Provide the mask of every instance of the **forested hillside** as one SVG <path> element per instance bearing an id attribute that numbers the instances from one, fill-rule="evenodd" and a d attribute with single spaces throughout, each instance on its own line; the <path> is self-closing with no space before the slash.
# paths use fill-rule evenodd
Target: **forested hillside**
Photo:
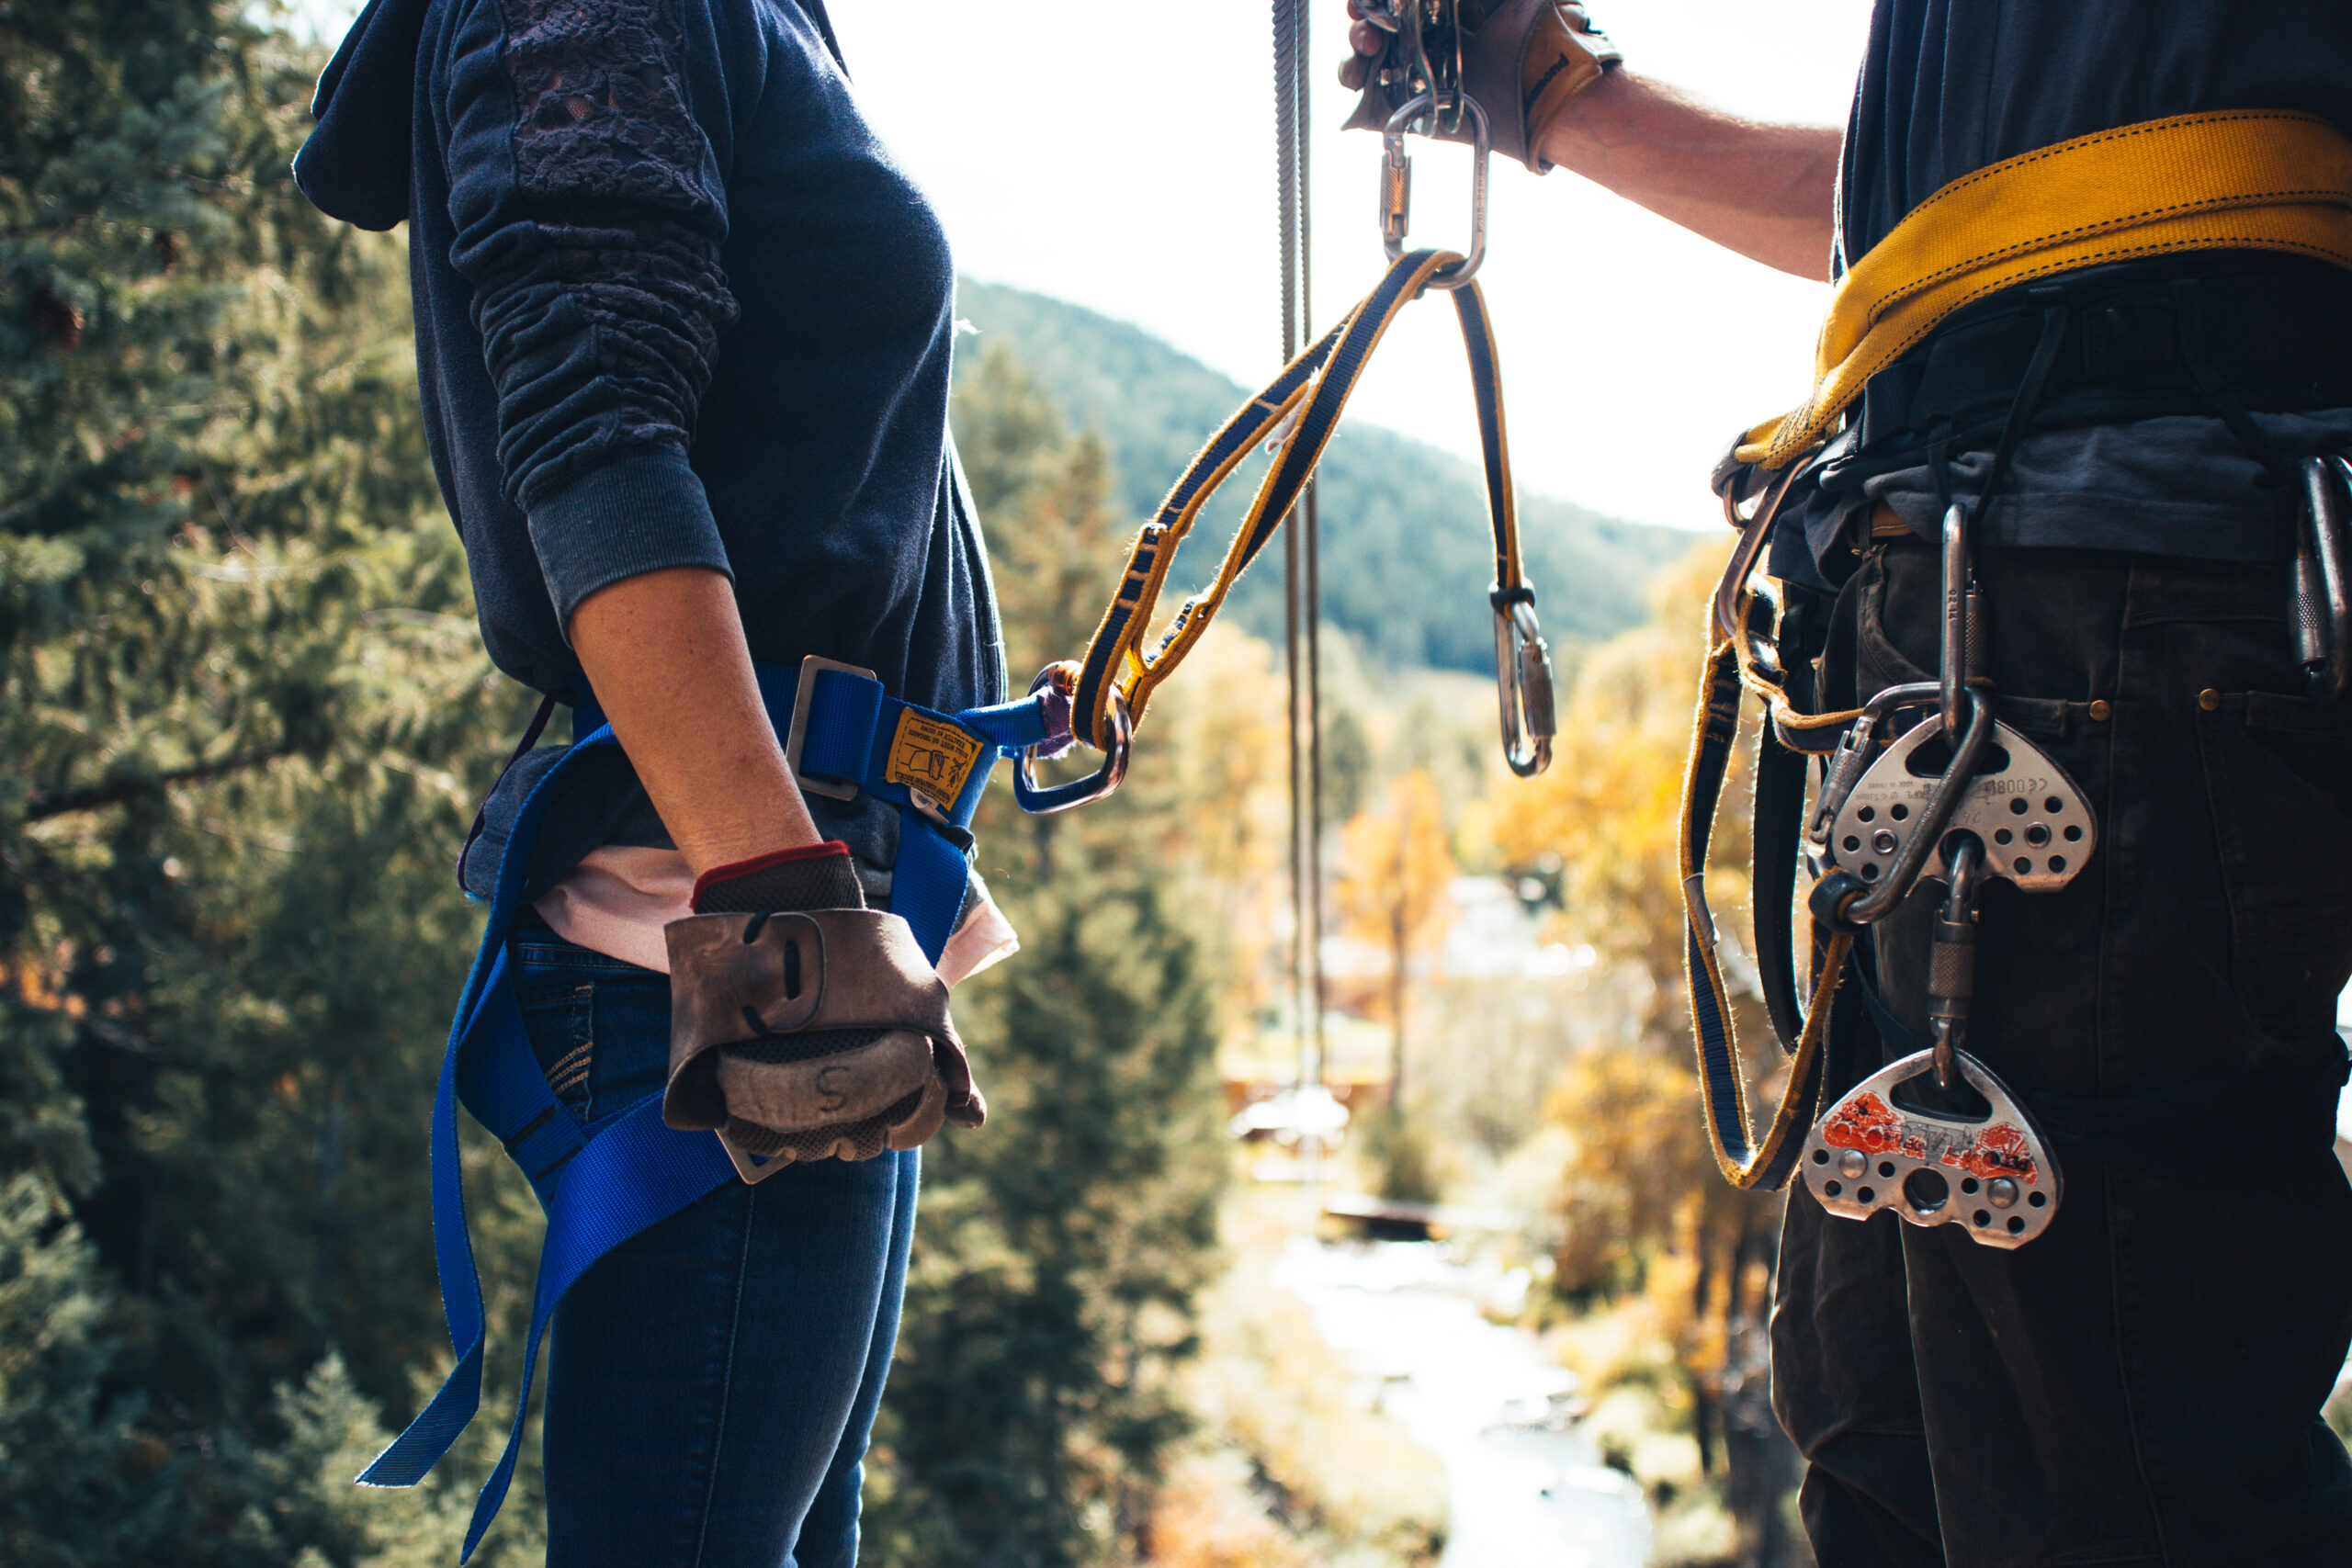
<path id="1" fill-rule="evenodd" d="M 1327 622 L 1359 637 L 1380 660 L 1479 671 L 1492 668 L 1492 628 L 1484 596 L 1493 571 L 1482 487 L 1472 466 L 1391 430 L 1358 423 L 1343 426 L 1322 467 L 1323 601 Z M 1118 477 L 1117 502 L 1131 520 L 1148 518 L 1196 449 L 1250 390 L 1136 327 L 1042 295 L 966 279 L 959 291 L 958 311 L 979 333 L 964 341 L 960 363 L 967 374 L 992 344 L 1005 343 L 1074 422 L 1101 436 Z M 1609 637 L 1649 618 L 1643 585 L 1691 545 L 1688 533 L 1605 517 L 1565 501 L 1521 493 L 1521 528 L 1529 578 L 1538 588 L 1544 626 L 1553 639 Z M 1207 579 L 1263 459 L 1240 473 L 1180 558 L 1175 582 L 1188 588 Z M 1227 612 L 1261 636 L 1282 635 L 1279 564 L 1269 560 L 1237 589 Z"/>

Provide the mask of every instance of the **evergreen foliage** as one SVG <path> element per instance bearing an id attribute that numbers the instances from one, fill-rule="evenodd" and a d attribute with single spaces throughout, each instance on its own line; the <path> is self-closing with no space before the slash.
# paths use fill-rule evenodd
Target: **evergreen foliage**
<path id="1" fill-rule="evenodd" d="M 888 1568 L 1042 1568 L 1136 1560 L 1172 1445 L 1191 1427 L 1175 1374 L 1195 1349 L 1196 1297 L 1216 1271 L 1216 1206 L 1228 1167 L 1213 1065 L 1221 997 L 1230 981 L 1181 911 L 1199 863 L 1170 864 L 1148 852 L 1153 804 L 1125 795 L 1075 818 L 1023 820 L 997 795 L 979 824 L 991 888 L 1023 933 L 1021 954 L 958 988 L 956 1012 L 992 1104 L 989 1127 L 926 1148 L 923 1195 L 899 1348 L 872 1460 L 869 1559 Z M 989 525 L 1017 670 L 1087 619 L 1112 543 L 1111 473 L 1099 442 L 1064 438 L 1057 412 L 1008 353 L 993 348 L 959 391 L 954 415 L 968 476 Z"/>
<path id="2" fill-rule="evenodd" d="M 356 234 L 312 213 L 286 176 L 317 62 L 232 0 L 0 0 L 0 1562 L 34 1567 L 415 1568 L 449 1562 L 506 1421 L 537 1236 L 537 1209 L 494 1145 L 469 1134 L 465 1168 L 492 1320 L 491 1403 L 447 1464 L 415 1492 L 363 1491 L 349 1482 L 447 1366 L 432 1261 L 423 1135 L 445 1024 L 478 919 L 453 888 L 448 862 L 526 704 L 481 656 L 461 556 L 433 488 L 415 399 L 400 241 Z M 1159 1456 L 1184 1421 L 1168 1371 L 1190 1346 L 1192 1294 L 1210 1269 L 1220 1150 L 1209 1069 L 1216 974 L 1140 869 L 1112 864 L 1082 889 L 1017 870 L 1001 880 L 1032 953 L 958 1001 L 999 1111 L 986 1134 L 936 1145 L 875 1540 L 908 1563 L 1091 1562 L 1136 1540 Z M 1112 545 L 1102 450 L 1068 447 L 1040 399 L 978 448 L 975 474 L 1035 546 L 1005 550 L 1007 598 L 1044 615 L 1057 547 Z M 480 1561 L 497 1568 L 542 1554 L 530 1461 Z M 1044 844 L 996 820 L 1012 866 L 1033 866 Z"/>
<path id="3" fill-rule="evenodd" d="M 443 1347 L 422 1180 L 423 1121 L 472 919 L 450 884 L 448 863 L 516 700 L 492 682 L 473 637 L 463 562 L 435 496 L 418 423 L 399 244 L 331 225 L 301 201 L 286 173 L 318 62 L 228 0 L 0 4 L 0 1558 L 12 1563 L 403 1565 L 454 1558 L 450 1489 L 363 1494 L 348 1479 Z M 482 1242 L 497 1311 L 511 1320 L 527 1280 L 528 1231 L 495 1194 Z"/>

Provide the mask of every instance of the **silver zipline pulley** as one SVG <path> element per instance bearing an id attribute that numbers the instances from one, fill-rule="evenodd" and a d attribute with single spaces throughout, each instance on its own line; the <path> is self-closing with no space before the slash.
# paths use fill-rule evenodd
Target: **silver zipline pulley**
<path id="1" fill-rule="evenodd" d="M 2063 1198 L 2063 1177 L 2037 1124 L 1998 1079 L 1963 1051 L 1953 1059 L 1960 1077 L 1988 1103 L 1982 1120 L 1905 1106 L 1897 1096 L 1900 1086 L 1933 1075 L 1933 1053 L 1919 1051 L 1865 1078 L 1813 1127 L 1800 1162 L 1807 1187 L 1830 1213 L 1860 1220 L 1890 1209 L 1916 1226 L 1959 1224 L 1973 1241 L 2005 1249 L 2024 1246 L 2046 1229 Z"/>
<path id="2" fill-rule="evenodd" d="M 2097 846 L 2097 822 L 2086 799 L 2056 762 L 1992 714 L 1992 698 L 1971 676 L 1984 664 L 1983 598 L 1968 547 L 1966 510 L 1954 502 L 1945 514 L 1941 554 L 1942 633 L 1939 678 L 1879 692 L 1852 724 L 1828 764 L 1806 832 L 1808 856 L 1823 874 L 1812 898 L 1817 917 L 1852 932 L 1889 915 L 1922 878 L 1942 878 L 1948 889 L 1933 927 L 1927 989 L 1930 1046 L 1874 1073 L 1828 1108 L 1812 1128 L 1800 1163 L 1808 1189 L 1830 1213 L 1860 1220 L 1888 1209 L 1917 1226 L 1957 1224 L 1976 1243 L 2012 1249 L 2039 1236 L 2059 1208 L 2064 1179 L 2037 1125 L 2001 1080 L 1963 1049 L 1976 986 L 1978 896 L 1987 878 L 2004 878 L 2027 892 L 2056 891 L 2077 874 Z M 1899 710 L 1932 710 L 1881 752 L 1878 732 Z M 1897 1089 L 1930 1078 L 1943 1095 L 1943 1110 L 1904 1101 Z M 1965 1085 L 1986 1101 L 1982 1118 L 1951 1109 Z"/>

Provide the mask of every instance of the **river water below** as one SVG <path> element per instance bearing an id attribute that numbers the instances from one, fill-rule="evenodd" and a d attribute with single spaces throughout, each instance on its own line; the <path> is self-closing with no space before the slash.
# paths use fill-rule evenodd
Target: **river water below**
<path id="1" fill-rule="evenodd" d="M 1367 1375 L 1382 1380 L 1382 1405 L 1444 1461 L 1452 1512 L 1442 1568 L 1640 1568 L 1647 1554 L 1651 1526 L 1633 1481 L 1604 1465 L 1572 1422 L 1574 1379 L 1545 1358 L 1532 1335 L 1484 1319 L 1477 1309 L 1478 1281 L 1430 1243 L 1321 1244 L 1298 1235 L 1289 1242 L 1275 1270 L 1275 1280 L 1306 1305 L 1326 1342 Z"/>

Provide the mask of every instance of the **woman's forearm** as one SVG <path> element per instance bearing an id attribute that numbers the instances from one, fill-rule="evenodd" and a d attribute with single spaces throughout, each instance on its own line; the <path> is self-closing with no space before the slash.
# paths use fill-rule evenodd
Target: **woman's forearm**
<path id="1" fill-rule="evenodd" d="M 695 874 L 784 847 L 815 842 L 818 834 L 762 702 L 729 582 L 715 570 L 684 568 L 645 573 L 607 586 L 581 602 L 569 627 L 572 645 L 598 700 L 669 832 Z"/>
<path id="2" fill-rule="evenodd" d="M 1818 280 L 1829 277 L 1841 133 L 1834 127 L 1758 123 L 1715 109 L 1661 84 L 1622 70 L 1612 71 L 1579 96 L 1545 133 L 1541 150 L 1546 158 L 1698 234 L 1780 270 Z"/>

